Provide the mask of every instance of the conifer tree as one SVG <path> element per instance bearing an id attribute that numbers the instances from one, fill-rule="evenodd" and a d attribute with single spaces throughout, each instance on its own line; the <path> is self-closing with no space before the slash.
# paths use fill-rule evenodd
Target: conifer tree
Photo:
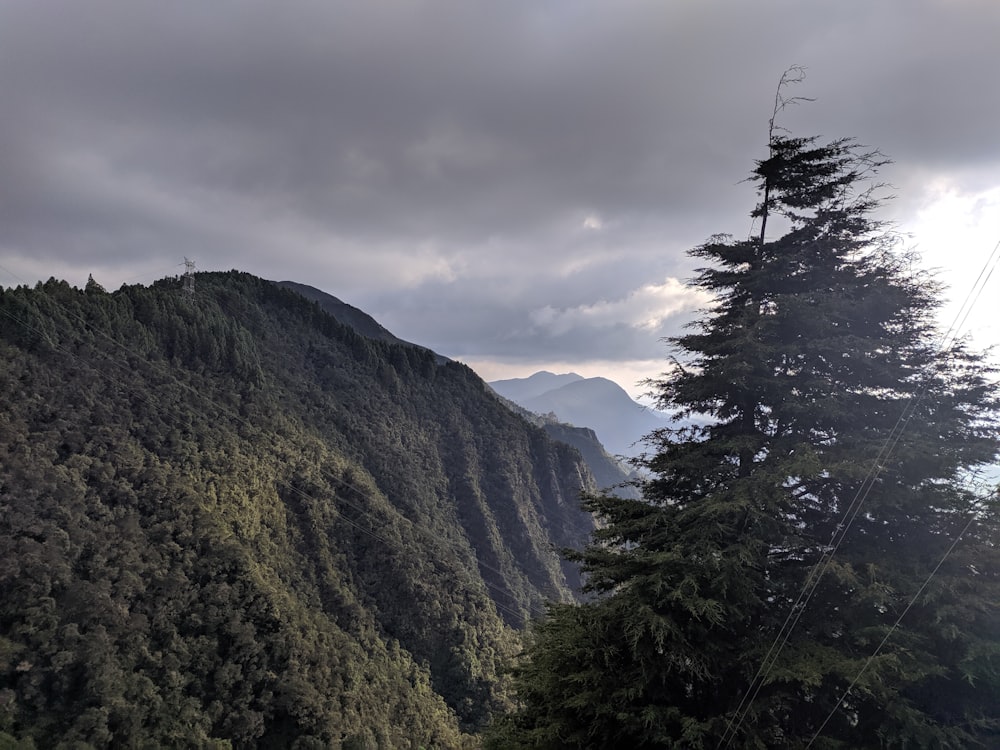
<path id="1" fill-rule="evenodd" d="M 959 344 L 941 346 L 933 319 L 940 289 L 873 214 L 881 203 L 872 182 L 885 159 L 848 139 L 825 143 L 780 132 L 772 123 L 768 153 L 751 172 L 760 200 L 753 212 L 758 230 L 745 241 L 717 235 L 691 253 L 705 264 L 693 282 L 717 300 L 687 334 L 673 339 L 675 368 L 653 383 L 660 406 L 694 421 L 652 434 L 642 500 L 590 496 L 586 505 L 603 521 L 590 546 L 569 556 L 583 565 L 591 598 L 583 604 L 553 606 L 515 671 L 521 708 L 496 726 L 487 744 L 496 747 L 579 748 L 963 748 L 1000 746 L 1000 513 L 996 496 L 970 490 L 964 478 L 998 456 L 997 404 L 983 359 Z"/>

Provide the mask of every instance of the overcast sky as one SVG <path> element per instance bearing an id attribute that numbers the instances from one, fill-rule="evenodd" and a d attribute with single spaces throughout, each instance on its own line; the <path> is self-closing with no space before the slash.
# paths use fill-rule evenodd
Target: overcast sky
<path id="1" fill-rule="evenodd" d="M 310 283 L 371 314 L 395 334 L 470 364 L 488 379 L 528 375 L 538 369 L 612 377 L 635 394 L 637 379 L 660 373 L 667 351 L 662 342 L 706 300 L 685 286 L 694 265 L 684 252 L 718 232 L 746 235 L 755 195 L 744 179 L 764 150 L 778 77 L 791 65 L 807 66 L 807 79 L 790 93 L 816 99 L 784 112 L 781 123 L 798 135 L 853 136 L 894 159 L 883 172 L 897 196 L 885 210 L 961 300 L 1000 239 L 1000 3 L 995 0 L 742 0 L 368 1 L 0 0 L 0 285 L 15 285 L 55 276 L 82 287 L 89 272 L 108 289 L 180 273 L 186 255 L 202 270 L 242 269 L 266 278 Z M 999 343 L 1000 279 L 992 279 L 969 320 L 980 345 Z"/>

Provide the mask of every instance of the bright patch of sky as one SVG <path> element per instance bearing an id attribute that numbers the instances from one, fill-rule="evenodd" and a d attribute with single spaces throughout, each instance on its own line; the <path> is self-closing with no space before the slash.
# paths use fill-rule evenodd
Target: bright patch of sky
<path id="1" fill-rule="evenodd" d="M 1000 186 L 973 192 L 964 192 L 950 180 L 941 179 L 928 186 L 924 205 L 903 229 L 909 230 L 925 267 L 935 270 L 937 276 L 947 287 L 945 294 L 946 302 L 939 315 L 943 330 L 959 336 L 970 335 L 974 346 L 1000 345 L 1000 271 L 995 268 L 1000 240 Z"/>

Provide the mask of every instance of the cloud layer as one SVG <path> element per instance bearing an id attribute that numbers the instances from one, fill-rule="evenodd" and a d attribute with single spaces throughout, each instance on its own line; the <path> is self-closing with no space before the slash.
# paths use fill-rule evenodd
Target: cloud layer
<path id="1" fill-rule="evenodd" d="M 946 180 L 960 192 L 994 188 L 1000 171 L 1000 97 L 995 96 L 1000 8 L 993 0 L 902 0 L 805 3 L 781 0 L 666 3 L 649 0 L 491 3 L 444 0 L 237 2 L 68 0 L 28 3 L 0 0 L 0 259 L 5 285 L 60 274 L 79 284 L 89 271 L 109 286 L 176 266 L 186 254 L 206 269 L 232 268 L 314 284 L 372 313 L 397 334 L 471 360 L 505 362 L 645 360 L 663 350 L 660 342 L 705 302 L 680 285 L 693 271 L 684 251 L 714 232 L 746 233 L 754 195 L 742 179 L 762 153 L 777 78 L 791 63 L 808 65 L 808 79 L 795 92 L 818 100 L 784 112 L 782 122 L 799 133 L 855 137 L 880 148 L 897 162 L 886 173 L 900 197 L 889 210 L 904 224 L 922 208 L 927 186 Z"/>

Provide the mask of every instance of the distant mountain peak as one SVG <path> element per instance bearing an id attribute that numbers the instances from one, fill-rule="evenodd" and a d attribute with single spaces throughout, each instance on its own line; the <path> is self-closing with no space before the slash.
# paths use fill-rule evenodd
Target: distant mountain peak
<path id="1" fill-rule="evenodd" d="M 577 426 L 591 428 L 608 451 L 616 455 L 634 456 L 641 452 L 641 440 L 655 430 L 664 426 L 665 415 L 634 401 L 619 384 L 605 377 L 584 378 L 576 374 L 556 375 L 542 371 L 527 378 L 503 380 L 488 383 L 497 393 L 524 408 L 537 414 L 554 414 L 559 421 Z"/>
<path id="2" fill-rule="evenodd" d="M 488 384 L 499 394 L 517 403 L 535 397 L 573 382 L 584 380 L 582 376 L 575 373 L 556 374 L 544 370 L 536 372 L 527 378 L 517 378 L 494 381 Z"/>
<path id="3" fill-rule="evenodd" d="M 514 379 L 512 380 L 531 380 L 537 378 L 548 377 L 581 379 L 584 377 L 574 372 L 557 374 L 547 370 L 541 370 L 534 373 L 526 378 Z"/>

